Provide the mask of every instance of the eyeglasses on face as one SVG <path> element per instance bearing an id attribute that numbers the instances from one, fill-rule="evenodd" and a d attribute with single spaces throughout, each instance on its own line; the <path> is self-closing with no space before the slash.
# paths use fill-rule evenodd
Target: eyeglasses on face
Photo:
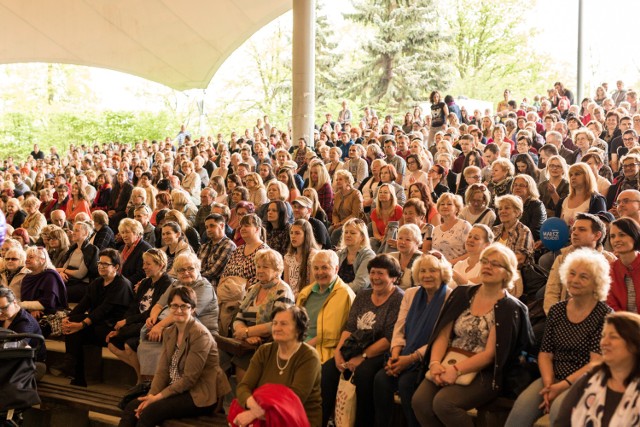
<path id="1" fill-rule="evenodd" d="M 5 259 L 4 257 L 5 261 L 19 261 L 19 258 L 9 257 L 5 257 Z"/>
<path id="2" fill-rule="evenodd" d="M 640 165 L 640 163 L 626 163 L 628 164 L 623 164 L 622 167 L 624 169 L 631 169 L 635 167 Z"/>
<path id="3" fill-rule="evenodd" d="M 495 269 L 500 268 L 504 269 L 505 267 L 496 261 L 490 261 L 485 258 L 482 258 L 481 260 L 480 258 L 480 262 L 483 266 L 490 265 L 492 269 L 493 268 Z"/>
<path id="4" fill-rule="evenodd" d="M 112 266 L 116 264 L 102 262 L 98 262 L 97 265 L 100 268 L 107 268 L 108 266 Z"/>
<path id="5" fill-rule="evenodd" d="M 179 274 L 190 273 L 195 271 L 196 269 L 195 267 L 191 266 L 189 267 L 179 268 L 175 271 Z"/>
<path id="6" fill-rule="evenodd" d="M 640 203 L 640 200 L 638 200 L 625 198 L 623 199 L 616 200 L 618 205 L 632 203 L 632 202 L 636 202 Z M 8 258 L 5 259 L 9 260 Z"/>
<path id="7" fill-rule="evenodd" d="M 188 310 L 192 307 L 191 306 L 190 304 L 170 304 L 169 307 L 172 311 L 183 311 L 183 312 Z"/>

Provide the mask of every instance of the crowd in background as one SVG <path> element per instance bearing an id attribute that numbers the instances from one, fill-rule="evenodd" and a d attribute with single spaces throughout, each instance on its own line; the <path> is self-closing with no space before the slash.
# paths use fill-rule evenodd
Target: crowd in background
<path id="1" fill-rule="evenodd" d="M 154 425 L 163 419 L 210 412 L 231 388 L 228 378 L 238 381 L 229 421 L 244 426 L 268 413 L 317 426 L 331 425 L 337 416 L 336 393 L 341 378 L 353 377 L 357 395 L 356 426 L 392 426 L 394 395 L 399 397 L 407 425 L 473 425 L 468 412 L 504 395 L 516 400 L 506 425 L 531 425 L 546 412 L 554 425 L 578 425 L 597 418 L 599 425 L 632 425 L 640 393 L 640 318 L 637 314 L 640 301 L 640 114 L 636 92 L 618 81 L 614 92 L 601 85 L 593 97 L 579 100 L 559 81 L 544 95 L 516 102 L 507 88 L 495 111 L 468 111 L 451 96 L 432 91 L 429 112 L 416 107 L 399 120 L 368 107 L 355 113 L 345 101 L 336 116 L 328 112 L 310 137 L 294 135 L 262 117 L 252 129 L 196 139 L 183 125 L 176 137 L 158 141 L 70 145 L 68 153 L 45 153 L 36 146 L 26 161 L 7 158 L 0 179 L 0 207 L 6 218 L 6 237 L 0 249 L 0 315 L 5 327 L 33 331 L 62 311 L 66 356 L 51 372 L 70 377 L 73 385 L 86 386 L 83 344 L 103 345 L 136 370 L 140 384 L 151 380 L 149 395 L 128 405 L 120 425 Z M 553 217 L 563 220 L 570 232 L 565 248 L 548 250 L 540 228 Z M 465 355 L 454 364 L 445 363 L 453 350 Z M 584 403 L 590 392 L 599 407 Z M 270 398 L 278 384 L 281 401 Z"/>

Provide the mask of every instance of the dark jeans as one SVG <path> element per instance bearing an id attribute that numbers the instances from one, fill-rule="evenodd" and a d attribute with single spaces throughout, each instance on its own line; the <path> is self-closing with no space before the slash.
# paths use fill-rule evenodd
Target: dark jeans
<path id="1" fill-rule="evenodd" d="M 85 381 L 85 366 L 83 345 L 94 345 L 103 348 L 106 344 L 105 340 L 107 335 L 112 329 L 105 324 L 101 324 L 93 325 L 93 324 L 73 334 L 65 335 L 66 353 L 71 359 L 75 373 L 74 378 L 78 381 Z M 79 315 L 69 318 L 73 322 L 79 322 L 85 319 L 86 315 Z"/>
<path id="2" fill-rule="evenodd" d="M 147 406 L 141 414 L 140 419 L 136 418 L 135 411 L 141 402 L 136 399 L 132 400 L 126 407 L 119 423 L 119 427 L 154 427 L 161 424 L 168 419 L 177 419 L 191 417 L 197 417 L 212 414 L 216 404 L 205 407 L 197 407 L 194 403 L 189 391 L 162 399 Z"/>
<path id="3" fill-rule="evenodd" d="M 474 427 L 474 423 L 467 411 L 487 403 L 498 396 L 498 392 L 493 390 L 491 386 L 492 380 L 492 373 L 480 372 L 468 386 L 455 385 L 440 387 L 431 381 L 423 379 L 413 396 L 412 405 L 415 415 L 421 425 L 440 426 Z"/>
<path id="4" fill-rule="evenodd" d="M 375 376 L 374 394 L 376 413 L 376 426 L 381 427 L 391 427 L 394 402 L 394 395 L 397 390 L 400 397 L 403 411 L 408 427 L 420 427 L 413 411 L 411 404 L 412 397 L 417 387 L 416 383 L 419 372 L 419 368 L 411 370 L 407 370 L 401 373 L 398 377 L 388 376 L 382 368 Z"/>
<path id="5" fill-rule="evenodd" d="M 374 425 L 375 416 L 374 405 L 374 380 L 376 373 L 383 367 L 384 359 L 384 355 L 369 358 L 362 362 L 356 370 L 354 382 L 356 389 L 357 404 L 356 411 L 356 427 L 370 427 Z M 323 426 L 325 426 L 329 420 L 334 414 L 335 409 L 336 395 L 340 377 L 340 372 L 336 367 L 334 357 L 323 363 L 322 370 L 321 383 L 323 415 Z M 345 371 L 347 377 L 349 377 L 349 371 Z"/>

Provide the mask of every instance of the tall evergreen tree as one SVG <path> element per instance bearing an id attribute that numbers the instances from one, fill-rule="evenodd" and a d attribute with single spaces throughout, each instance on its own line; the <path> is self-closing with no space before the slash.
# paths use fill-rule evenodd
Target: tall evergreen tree
<path id="1" fill-rule="evenodd" d="M 334 36 L 334 30 L 329 23 L 327 16 L 322 13 L 324 5 L 321 0 L 316 0 L 316 30 L 315 51 L 316 83 L 316 107 L 325 107 L 327 100 L 336 100 L 339 96 L 339 92 L 337 86 L 338 80 L 336 68 L 340 57 L 335 53 L 338 44 L 333 40 Z"/>
<path id="2" fill-rule="evenodd" d="M 372 104 L 383 104 L 392 109 L 408 107 L 418 101 L 426 100 L 430 91 L 436 89 L 446 89 L 451 83 L 452 70 L 449 64 L 452 58 L 448 36 L 442 31 L 436 5 L 433 0 L 353 0 L 356 12 L 346 15 L 348 19 L 368 27 L 374 35 L 363 47 L 360 64 L 345 80 L 345 92 Z"/>

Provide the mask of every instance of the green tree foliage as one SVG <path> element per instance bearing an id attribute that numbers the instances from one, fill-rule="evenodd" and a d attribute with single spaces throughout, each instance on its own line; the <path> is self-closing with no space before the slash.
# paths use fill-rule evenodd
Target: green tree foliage
<path id="1" fill-rule="evenodd" d="M 529 44 L 535 31 L 525 28 L 525 15 L 532 10 L 534 3 L 528 0 L 477 1 L 473 0 L 453 0 L 451 12 L 447 20 L 452 36 L 452 42 L 455 49 L 455 57 L 454 62 L 458 77 L 454 86 L 455 92 L 472 98 L 489 99 L 499 97 L 505 87 L 509 87 L 514 92 L 529 93 L 542 92 L 545 86 L 540 82 L 553 80 L 547 58 L 535 51 Z"/>
<path id="2" fill-rule="evenodd" d="M 419 101 L 424 101 L 431 90 L 437 89 L 444 90 L 450 85 L 452 74 L 449 64 L 452 58 L 448 43 L 448 37 L 441 28 L 436 5 L 433 0 L 353 0 L 356 12 L 345 15 L 348 19 L 365 26 L 371 31 L 373 37 L 362 46 L 358 66 L 346 78 L 345 90 L 352 98 L 379 105 L 385 105 L 387 112 L 409 107 Z"/>
<path id="3" fill-rule="evenodd" d="M 323 12 L 323 4 L 321 0 L 316 0 L 316 17 L 315 60 L 316 72 L 315 76 L 316 108 L 320 110 L 326 108 L 328 102 L 335 100 L 341 95 L 338 89 L 338 80 L 337 69 L 340 58 L 336 53 L 337 44 L 334 40 L 334 32 L 327 17 Z"/>

